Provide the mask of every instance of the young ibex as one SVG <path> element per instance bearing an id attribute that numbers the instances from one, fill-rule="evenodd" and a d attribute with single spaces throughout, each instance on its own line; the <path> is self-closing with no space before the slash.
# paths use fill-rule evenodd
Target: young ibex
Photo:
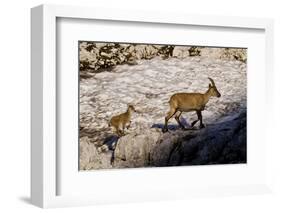
<path id="1" fill-rule="evenodd" d="M 200 128 L 204 128 L 205 127 L 202 121 L 202 113 L 201 113 L 204 109 L 211 96 L 218 97 L 222 96 L 221 95 L 217 89 L 213 79 L 209 78 L 212 84 L 209 84 L 209 88 L 208 89 L 204 94 L 198 93 L 177 93 L 171 96 L 170 101 L 169 99 L 170 110 L 165 118 L 165 124 L 163 128 L 163 132 L 167 132 L 168 130 L 167 125 L 168 121 L 171 117 L 175 115 L 175 118 L 181 128 L 185 128 L 183 124 L 180 121 L 180 117 L 183 111 L 184 112 L 196 111 L 198 118 L 197 120 L 193 121 L 191 125 L 193 127 L 200 119 Z"/>
<path id="2" fill-rule="evenodd" d="M 126 126 L 127 130 L 130 126 L 131 122 L 131 118 L 132 112 L 136 112 L 134 106 L 130 105 L 128 105 L 128 107 L 127 111 L 123 113 L 112 117 L 109 123 L 109 127 L 110 126 L 114 127 L 115 131 L 118 136 L 120 136 L 124 135 L 124 130 Z"/>

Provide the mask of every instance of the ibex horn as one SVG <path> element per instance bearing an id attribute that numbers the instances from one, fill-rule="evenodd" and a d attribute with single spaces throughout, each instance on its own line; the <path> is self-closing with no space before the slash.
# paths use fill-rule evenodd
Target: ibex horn
<path id="1" fill-rule="evenodd" d="M 213 87 L 214 86 L 215 86 L 214 80 L 213 79 L 208 77 L 208 78 L 211 82 Z"/>

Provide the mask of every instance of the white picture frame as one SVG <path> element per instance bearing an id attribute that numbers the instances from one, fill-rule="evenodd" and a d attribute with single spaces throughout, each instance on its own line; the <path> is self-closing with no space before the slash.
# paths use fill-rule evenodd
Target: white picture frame
<path id="1" fill-rule="evenodd" d="M 111 9 L 91 8 L 68 6 L 42 5 L 31 9 L 31 53 L 32 59 L 31 68 L 32 96 L 31 111 L 31 199 L 33 204 L 44 208 L 53 207 L 100 204 L 98 203 L 135 202 L 149 200 L 182 199 L 182 198 L 221 195 L 236 195 L 271 192 L 271 167 L 269 158 L 270 142 L 270 129 L 266 129 L 264 145 L 267 149 L 262 152 L 267 158 L 265 165 L 257 169 L 257 171 L 266 175 L 253 184 L 245 183 L 230 185 L 226 185 L 222 184 L 217 186 L 203 187 L 197 182 L 193 183 L 193 188 L 183 186 L 182 189 L 170 185 L 165 190 L 165 186 L 162 182 L 163 190 L 152 187 L 152 191 L 147 194 L 143 192 L 123 191 L 123 196 L 117 196 L 114 192 L 111 196 L 98 194 L 92 196 L 86 195 L 58 195 L 58 175 L 60 167 L 57 166 L 58 153 L 57 148 L 57 131 L 56 127 L 57 117 L 57 89 L 59 82 L 56 75 L 57 65 L 56 50 L 57 52 L 57 18 L 74 19 L 101 20 L 113 20 L 122 22 L 151 23 L 158 25 L 178 25 L 197 26 L 209 28 L 226 28 L 231 31 L 231 29 L 253 29 L 260 30 L 264 32 L 265 51 L 264 56 L 264 73 L 267 79 L 263 79 L 265 86 L 260 89 L 266 96 L 265 102 L 262 108 L 273 103 L 270 93 L 272 87 L 273 77 L 273 21 L 269 19 L 246 18 L 236 17 L 223 17 L 196 15 L 180 14 L 167 14 L 159 12 L 137 11 L 118 11 Z M 142 173 L 142 170 L 127 170 L 124 172 L 133 175 Z M 270 117 L 266 111 L 264 118 L 270 122 Z M 165 174 L 166 168 L 162 168 L 159 172 Z M 176 169 L 171 172 L 181 174 Z M 118 175 L 119 171 L 115 171 L 112 175 Z"/>

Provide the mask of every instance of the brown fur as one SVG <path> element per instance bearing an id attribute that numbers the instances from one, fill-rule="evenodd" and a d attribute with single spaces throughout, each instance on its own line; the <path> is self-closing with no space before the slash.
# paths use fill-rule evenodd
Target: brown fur
<path id="1" fill-rule="evenodd" d="M 135 106 L 129 105 L 127 111 L 123 113 L 112 117 L 109 123 L 109 126 L 112 126 L 114 128 L 117 135 L 120 136 L 124 135 L 124 132 L 125 128 L 129 129 L 131 122 L 131 118 L 132 112 L 136 112 L 136 111 L 134 107 Z"/>
<path id="2" fill-rule="evenodd" d="M 194 126 L 200 119 L 200 127 L 202 128 L 205 126 L 202 122 L 202 113 L 201 113 L 205 108 L 205 106 L 208 102 L 211 96 L 218 97 L 222 96 L 221 95 L 217 89 L 214 82 L 211 78 L 209 78 L 212 84 L 209 84 L 209 88 L 208 89 L 204 94 L 200 93 L 177 93 L 171 96 L 170 101 L 169 99 L 170 110 L 165 118 L 165 124 L 163 130 L 164 133 L 168 130 L 167 126 L 168 122 L 169 119 L 175 115 L 175 118 L 182 129 L 185 126 L 181 124 L 180 120 L 180 116 L 182 112 L 186 112 L 195 111 L 197 112 L 198 120 L 192 122 L 192 126 Z"/>

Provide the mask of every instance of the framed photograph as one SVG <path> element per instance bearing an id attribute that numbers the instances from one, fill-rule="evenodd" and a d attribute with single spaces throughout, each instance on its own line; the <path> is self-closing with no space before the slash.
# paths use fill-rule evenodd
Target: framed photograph
<path id="1" fill-rule="evenodd" d="M 269 19 L 206 16 L 200 15 L 154 13 L 145 11 L 121 11 L 110 9 L 90 8 L 63 6 L 43 5 L 31 9 L 32 37 L 32 96 L 31 199 L 33 204 L 42 207 L 52 207 L 124 202 L 139 202 L 149 200 L 184 199 L 190 197 L 237 195 L 271 192 L 270 137 L 270 118 L 267 106 L 273 103 L 270 93 L 272 87 L 273 71 L 273 22 Z"/>

